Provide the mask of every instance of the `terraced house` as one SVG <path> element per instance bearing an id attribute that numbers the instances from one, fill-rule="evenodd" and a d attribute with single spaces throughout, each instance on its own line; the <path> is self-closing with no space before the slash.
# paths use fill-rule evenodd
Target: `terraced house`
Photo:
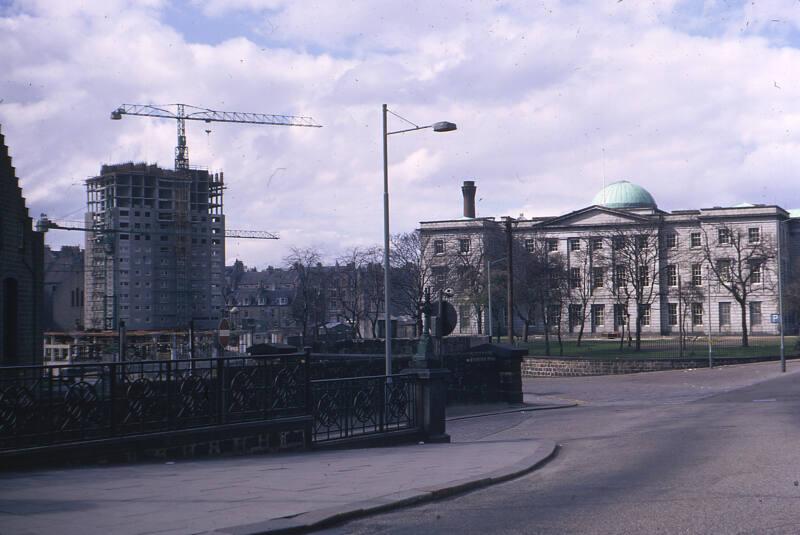
<path id="1" fill-rule="evenodd" d="M 585 207 L 557 217 L 475 217 L 475 183 L 464 182 L 464 217 L 420 223 L 425 263 L 437 287 L 451 287 L 460 317 L 457 333 L 486 333 L 488 325 L 488 264 L 493 274 L 505 272 L 510 249 L 515 273 L 514 327 L 534 333 L 557 329 L 565 333 L 619 334 L 625 328 L 647 335 L 669 335 L 679 332 L 737 334 L 779 334 L 779 291 L 793 284 L 799 267 L 793 265 L 800 252 L 800 213 L 773 205 L 740 204 L 735 206 L 666 211 L 659 209 L 653 196 L 641 186 L 623 180 L 605 186 Z M 493 280 L 494 327 L 504 324 L 505 281 Z M 784 317 L 787 331 L 796 329 L 796 319 L 787 306 Z"/>

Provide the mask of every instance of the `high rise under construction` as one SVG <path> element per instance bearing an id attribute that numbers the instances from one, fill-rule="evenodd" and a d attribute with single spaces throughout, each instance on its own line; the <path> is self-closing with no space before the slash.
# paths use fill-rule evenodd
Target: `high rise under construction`
<path id="1" fill-rule="evenodd" d="M 128 329 L 185 329 L 192 320 L 198 329 L 214 328 L 218 325 L 223 307 L 222 287 L 224 270 L 225 222 L 223 211 L 223 174 L 200 169 L 167 170 L 154 165 L 128 163 L 102 166 L 100 175 L 87 180 L 86 248 L 85 321 L 87 329 L 116 329 L 123 320 Z"/>

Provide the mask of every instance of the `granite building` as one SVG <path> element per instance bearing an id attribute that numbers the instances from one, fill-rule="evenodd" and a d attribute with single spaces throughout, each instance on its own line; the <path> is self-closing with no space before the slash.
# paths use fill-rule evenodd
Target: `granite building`
<path id="1" fill-rule="evenodd" d="M 474 183 L 465 181 L 463 218 L 435 220 L 420 223 L 425 262 L 438 286 L 453 288 L 460 317 L 458 333 L 487 332 L 486 262 L 498 263 L 491 269 L 504 270 L 510 231 L 519 256 L 536 251 L 559 257 L 565 276 L 563 299 L 532 304 L 529 313 L 515 317 L 515 330 L 526 322 L 532 334 L 559 325 L 564 333 L 577 333 L 583 323 L 584 334 L 611 335 L 639 320 L 644 335 L 673 335 L 683 326 L 684 332 L 741 335 L 743 329 L 752 334 L 775 334 L 781 332 L 778 314 L 779 270 L 784 288 L 798 275 L 792 263 L 800 257 L 800 219 L 792 216 L 798 212 L 773 205 L 741 204 L 736 206 L 664 211 L 644 188 L 624 180 L 607 185 L 585 207 L 557 217 L 500 218 L 475 216 Z M 794 330 L 795 317 L 785 313 L 786 330 Z M 495 301 L 503 297 L 504 288 L 491 292 Z"/>
<path id="2" fill-rule="evenodd" d="M 0 131 L 0 306 L 0 366 L 9 365 L 38 364 L 42 359 L 42 295 L 44 238 L 42 233 L 34 231 L 32 220 L 29 215 L 4 137 Z"/>
<path id="3" fill-rule="evenodd" d="M 79 246 L 62 246 L 60 250 L 55 250 L 45 247 L 44 264 L 44 331 L 49 332 L 66 332 L 83 329 L 83 315 L 85 298 L 84 285 L 84 252 Z"/>
<path id="4" fill-rule="evenodd" d="M 122 320 L 128 329 L 152 330 L 165 329 L 185 329 L 192 320 L 198 329 L 216 328 L 222 315 L 223 303 L 225 221 L 223 211 L 223 173 L 213 174 L 201 169 L 174 171 L 152 165 L 128 163 L 102 166 L 100 175 L 87 180 L 87 191 L 86 240 L 85 325 L 87 329 L 114 330 Z"/>

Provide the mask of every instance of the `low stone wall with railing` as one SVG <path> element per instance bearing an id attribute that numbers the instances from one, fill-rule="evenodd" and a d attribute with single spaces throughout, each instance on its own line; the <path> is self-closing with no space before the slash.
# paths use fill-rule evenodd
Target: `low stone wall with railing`
<path id="1" fill-rule="evenodd" d="M 630 358 L 618 359 L 567 357 L 535 357 L 529 356 L 522 359 L 522 377 L 528 378 L 545 377 L 569 377 L 611 375 L 683 369 L 705 368 L 709 366 L 708 358 L 696 358 L 668 359 L 664 358 L 650 359 L 634 359 Z M 713 359 L 713 366 L 740 364 L 776 360 L 778 357 L 733 357 Z"/>

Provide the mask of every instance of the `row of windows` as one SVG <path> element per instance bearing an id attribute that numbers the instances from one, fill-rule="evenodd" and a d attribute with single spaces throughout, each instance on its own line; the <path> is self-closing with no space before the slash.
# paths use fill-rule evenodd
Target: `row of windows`
<path id="1" fill-rule="evenodd" d="M 703 303 L 695 302 L 689 304 L 688 316 L 693 326 L 699 326 L 703 325 L 704 308 Z M 731 302 L 726 302 L 718 302 L 719 312 L 718 318 L 720 326 L 729 326 L 731 322 Z M 762 325 L 762 302 L 749 302 L 750 325 Z M 605 305 L 592 305 L 591 312 L 591 322 L 596 326 L 605 324 Z M 675 303 L 668 303 L 668 325 L 677 327 L 679 319 L 679 305 Z M 623 305 L 614 304 L 614 323 L 617 327 L 626 323 L 626 310 Z M 642 304 L 640 308 L 641 325 L 649 326 L 651 322 L 651 308 L 649 304 Z M 581 305 L 569 305 L 570 318 L 573 324 L 577 323 L 581 313 Z"/>
<path id="2" fill-rule="evenodd" d="M 757 227 L 752 227 L 747 230 L 749 244 L 756 244 L 761 242 L 761 229 Z M 718 244 L 731 244 L 730 229 L 721 227 L 718 231 Z M 588 238 L 588 246 L 593 251 L 604 249 L 605 240 L 601 238 Z M 678 235 L 675 233 L 665 234 L 664 241 L 666 248 L 674 248 L 678 246 Z M 690 237 L 690 247 L 697 248 L 702 246 L 701 232 L 691 232 Z M 581 250 L 581 238 L 568 238 L 568 251 L 575 251 Z M 548 252 L 558 251 L 558 238 L 546 238 L 545 243 Z M 441 255 L 445 253 L 445 243 L 443 239 L 436 239 L 434 243 L 434 254 Z M 470 252 L 470 239 L 459 239 L 459 253 L 465 254 Z M 612 248 L 616 250 L 621 249 L 625 244 L 623 236 L 616 236 L 611 239 Z M 654 238 L 650 236 L 638 236 L 639 247 L 647 247 Z M 535 246 L 534 238 L 525 238 L 525 250 L 533 253 Z"/>
<path id="3" fill-rule="evenodd" d="M 590 284 L 592 289 L 598 289 L 603 287 L 605 282 L 605 267 L 592 268 Z M 749 284 L 759 284 L 763 282 L 763 266 L 761 262 L 750 263 Z M 703 272 L 701 263 L 691 264 L 691 272 L 690 285 L 699 287 L 703 285 Z M 731 280 L 731 260 L 719 260 L 717 271 L 721 281 L 726 282 Z M 667 265 L 666 270 L 666 285 L 672 287 L 677 287 L 679 282 L 677 265 Z M 614 281 L 617 287 L 624 287 L 627 282 L 627 271 L 625 266 L 615 266 Z M 651 274 L 647 266 L 639 266 L 638 282 L 640 287 L 650 286 Z M 574 289 L 581 286 L 582 280 L 580 268 L 572 267 L 569 274 L 570 287 Z"/>

